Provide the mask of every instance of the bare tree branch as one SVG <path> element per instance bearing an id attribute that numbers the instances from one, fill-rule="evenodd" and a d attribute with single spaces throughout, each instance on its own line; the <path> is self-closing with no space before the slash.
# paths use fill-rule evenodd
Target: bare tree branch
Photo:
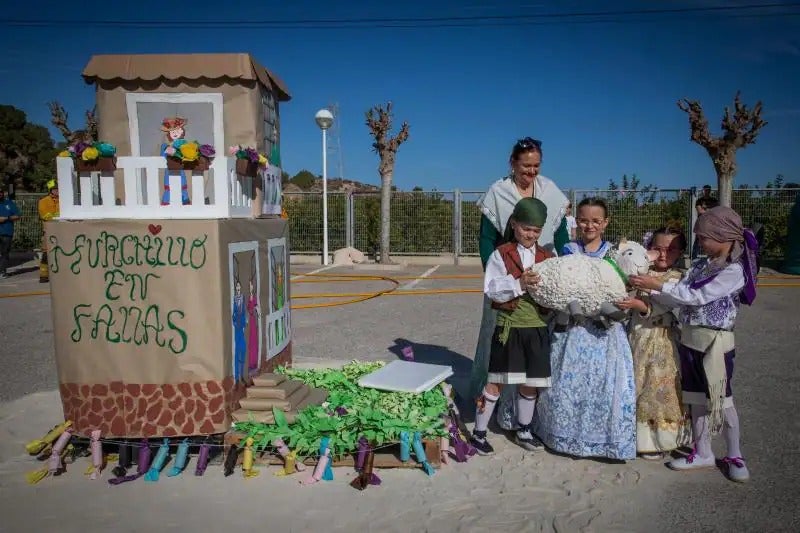
<path id="1" fill-rule="evenodd" d="M 68 115 L 61 104 L 56 101 L 54 101 L 47 104 L 51 112 L 51 122 L 61 133 L 67 143 L 71 142 L 73 134 L 68 125 Z"/>
<path id="2" fill-rule="evenodd" d="M 372 144 L 373 150 L 379 155 L 379 164 L 378 168 L 381 179 L 381 224 L 380 257 L 381 263 L 389 263 L 390 217 L 391 186 L 396 155 L 399 146 L 409 138 L 409 124 L 404 122 L 396 136 L 392 137 L 390 134 L 393 116 L 391 101 L 384 106 L 380 105 L 375 106 L 366 112 L 366 124 L 374 140 Z"/>
<path id="3" fill-rule="evenodd" d="M 742 103 L 738 90 L 734 99 L 734 106 L 733 111 L 726 106 L 721 126 L 722 130 L 722 136 L 714 136 L 709 132 L 708 123 L 700 103 L 696 101 L 685 99 L 678 101 L 678 107 L 688 114 L 692 141 L 705 148 L 711 158 L 717 175 L 720 194 L 720 201 L 722 205 L 730 206 L 732 185 L 733 179 L 737 171 L 736 158 L 736 151 L 754 143 L 760 131 L 767 123 L 761 116 L 762 112 L 762 104 L 759 100 L 752 110 Z"/>
<path id="4" fill-rule="evenodd" d="M 72 131 L 68 125 L 68 114 L 60 103 L 53 101 L 48 104 L 51 114 L 51 122 L 61 133 L 65 140 L 69 144 L 73 144 L 77 142 L 85 142 L 90 143 L 95 141 L 99 138 L 97 132 L 98 126 L 94 109 L 86 111 L 86 129 Z"/>
<path id="5" fill-rule="evenodd" d="M 94 141 L 99 141 L 98 128 L 98 124 L 96 114 L 96 107 L 91 110 L 86 110 L 86 132 L 89 137 Z"/>
<path id="6" fill-rule="evenodd" d="M 694 142 L 708 149 L 716 147 L 717 139 L 713 138 L 709 132 L 708 121 L 705 116 L 701 104 L 697 101 L 685 99 L 678 101 L 678 107 L 689 115 L 690 128 L 691 134 L 690 139 Z"/>

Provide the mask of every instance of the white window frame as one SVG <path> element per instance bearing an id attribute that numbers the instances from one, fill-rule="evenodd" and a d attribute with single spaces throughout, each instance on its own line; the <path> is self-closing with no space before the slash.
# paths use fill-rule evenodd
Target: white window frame
<path id="1" fill-rule="evenodd" d="M 264 136 L 261 141 L 263 150 L 265 150 L 265 154 L 268 158 L 271 153 L 271 147 L 275 144 L 271 135 L 277 130 L 277 102 L 272 91 L 266 88 L 262 88 L 261 93 L 261 107 L 262 123 L 264 127 Z M 267 131 L 268 125 L 273 131 Z"/>
<path id="2" fill-rule="evenodd" d="M 137 104 L 142 103 L 212 103 L 213 115 L 213 145 L 217 154 L 226 154 L 224 134 L 223 99 L 222 93 L 140 93 L 128 92 L 126 96 L 126 106 L 128 115 L 131 150 L 131 156 L 141 156 L 140 149 L 140 141 Z"/>

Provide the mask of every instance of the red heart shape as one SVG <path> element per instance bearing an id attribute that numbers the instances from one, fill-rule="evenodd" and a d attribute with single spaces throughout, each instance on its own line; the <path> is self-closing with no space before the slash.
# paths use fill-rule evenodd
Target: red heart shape
<path id="1" fill-rule="evenodd" d="M 161 232 L 162 226 L 160 225 L 148 224 L 148 229 L 152 235 L 156 235 Z"/>

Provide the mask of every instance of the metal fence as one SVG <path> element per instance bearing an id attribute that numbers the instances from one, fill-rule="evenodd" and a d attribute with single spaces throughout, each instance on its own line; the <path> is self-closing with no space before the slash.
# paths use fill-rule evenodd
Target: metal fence
<path id="1" fill-rule="evenodd" d="M 478 254 L 478 240 L 481 214 L 476 204 L 483 191 L 456 191 L 392 192 L 390 246 L 392 255 L 433 255 L 474 256 Z M 699 196 L 695 189 L 664 189 L 648 188 L 643 190 L 576 189 L 567 192 L 574 206 L 587 197 L 602 197 L 609 206 L 610 221 L 605 237 L 612 241 L 624 237 L 640 241 L 646 233 L 668 223 L 684 228 L 689 244 L 693 241 L 693 225 L 696 218 L 695 203 Z M 380 192 L 337 193 L 329 193 L 329 249 L 334 250 L 342 246 L 352 246 L 372 256 L 380 246 Z M 737 189 L 733 191 L 732 203 L 746 225 L 763 224 L 766 229 L 765 257 L 781 258 L 785 248 L 788 216 L 800 189 Z M 284 197 L 289 218 L 293 253 L 320 253 L 322 246 L 322 220 L 321 193 L 288 193 Z"/>
<path id="2" fill-rule="evenodd" d="M 13 249 L 18 250 L 31 250 L 40 248 L 42 240 L 42 224 L 39 218 L 38 211 L 38 201 L 47 193 L 17 193 L 14 199 L 20 211 L 21 219 L 14 224 L 14 237 L 12 245 Z"/>
<path id="3" fill-rule="evenodd" d="M 690 190 L 579 190 L 569 191 L 574 209 L 572 214 L 577 214 L 577 208 L 582 199 L 593 197 L 603 199 L 608 206 L 609 222 L 604 235 L 607 240 L 616 241 L 622 237 L 641 242 L 645 234 L 665 225 L 676 225 L 687 231 L 687 238 L 691 242 L 690 230 L 692 226 L 695 200 Z"/>
<path id="4" fill-rule="evenodd" d="M 476 203 L 483 191 L 420 191 L 392 193 L 390 245 L 392 255 L 451 255 L 455 258 L 477 255 L 481 214 Z M 692 228 L 696 216 L 694 206 L 699 194 L 693 189 L 653 189 L 640 190 L 572 190 L 567 193 L 576 208 L 584 197 L 601 197 L 608 203 L 610 222 L 605 234 L 609 241 L 624 237 L 640 241 L 645 233 L 670 222 L 684 227 L 689 243 L 693 241 Z M 333 192 L 328 194 L 329 250 L 351 246 L 371 255 L 378 251 L 380 239 L 380 192 Z M 762 224 L 765 228 L 764 256 L 778 260 L 784 254 L 789 213 L 800 189 L 734 189 L 731 204 L 742 217 L 746 225 Z M 323 246 L 322 196 L 319 192 L 284 193 L 283 202 L 289 217 L 292 253 L 320 254 Z M 17 193 L 16 201 L 22 213 L 22 219 L 16 226 L 14 245 L 16 249 L 34 249 L 40 246 L 41 228 L 37 212 L 37 203 L 42 194 Z"/>

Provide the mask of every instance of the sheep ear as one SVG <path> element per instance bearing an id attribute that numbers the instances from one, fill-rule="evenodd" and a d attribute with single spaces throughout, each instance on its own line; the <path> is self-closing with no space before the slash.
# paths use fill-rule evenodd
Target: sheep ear
<path id="1" fill-rule="evenodd" d="M 618 245 L 622 245 L 627 243 L 627 237 L 625 236 L 621 236 L 619 240 Z"/>

